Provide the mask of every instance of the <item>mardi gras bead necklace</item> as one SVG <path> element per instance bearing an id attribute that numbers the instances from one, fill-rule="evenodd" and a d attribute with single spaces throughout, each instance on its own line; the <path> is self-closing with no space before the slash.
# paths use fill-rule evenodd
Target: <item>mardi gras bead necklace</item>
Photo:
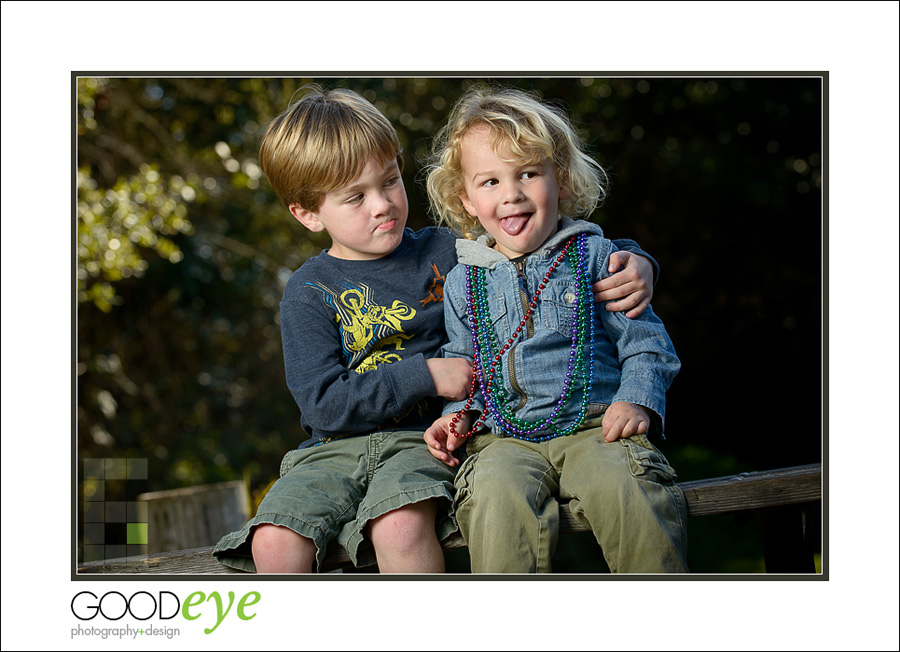
<path id="1" fill-rule="evenodd" d="M 468 437 L 481 429 L 488 415 L 493 415 L 497 427 L 510 436 L 528 441 L 542 441 L 569 434 L 581 426 L 586 414 L 592 376 L 594 355 L 593 302 L 586 262 L 586 250 L 587 234 L 583 233 L 570 238 L 543 278 L 525 312 L 525 316 L 504 344 L 498 345 L 488 307 L 484 268 L 467 266 L 466 294 L 468 315 L 473 347 L 473 374 L 469 394 L 464 407 L 451 419 L 450 432 L 457 437 Z M 556 406 L 547 418 L 537 422 L 530 422 L 515 417 L 497 397 L 494 388 L 495 379 L 502 376 L 502 357 L 515 343 L 535 310 L 542 291 L 557 268 L 567 257 L 574 272 L 577 296 L 572 313 L 572 343 L 562 392 Z M 472 407 L 476 390 L 480 387 L 486 404 L 479 419 L 466 434 L 456 433 L 456 426 L 463 414 Z M 563 429 L 555 422 L 571 401 L 573 384 L 580 382 L 584 391 L 577 419 Z M 586 342 L 590 343 L 585 361 Z M 550 434 L 534 435 L 549 430 Z"/>

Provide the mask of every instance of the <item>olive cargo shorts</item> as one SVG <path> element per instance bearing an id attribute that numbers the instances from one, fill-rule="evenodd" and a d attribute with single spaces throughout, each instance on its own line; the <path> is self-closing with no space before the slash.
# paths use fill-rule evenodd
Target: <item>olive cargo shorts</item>
<path id="1" fill-rule="evenodd" d="M 214 556 L 223 564 L 243 570 L 256 572 L 251 550 L 253 527 L 263 523 L 283 526 L 313 540 L 317 547 L 317 566 L 323 562 L 328 544 L 333 538 L 346 549 L 356 567 L 375 564 L 374 548 L 364 534 L 366 524 L 377 517 L 404 506 L 430 499 L 438 499 L 436 534 L 440 541 L 457 531 L 452 508 L 454 470 L 430 455 L 421 431 L 381 431 L 375 433 L 338 439 L 323 445 L 289 451 L 281 463 L 281 475 L 260 504 L 256 514 L 243 528 L 222 538 L 213 551 Z"/>
<path id="2" fill-rule="evenodd" d="M 686 505 L 682 491 L 675 485 L 675 473 L 664 457 L 642 434 L 608 443 L 603 440 L 601 427 L 588 427 L 573 434 L 541 442 L 530 442 L 488 434 L 476 435 L 466 445 L 467 458 L 457 474 L 456 518 L 469 547 L 473 573 L 521 573 L 550 572 L 559 531 L 558 499 L 569 500 L 573 517 L 593 531 L 612 573 L 657 573 L 686 572 Z"/>

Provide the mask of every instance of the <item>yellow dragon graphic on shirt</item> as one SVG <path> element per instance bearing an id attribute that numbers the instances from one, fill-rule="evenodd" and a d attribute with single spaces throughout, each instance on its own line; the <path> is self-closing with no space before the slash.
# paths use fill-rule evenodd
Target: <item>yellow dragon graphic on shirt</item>
<path id="1" fill-rule="evenodd" d="M 403 350 L 403 341 L 413 338 L 402 330 L 402 322 L 412 319 L 416 313 L 414 309 L 399 301 L 394 301 L 391 307 L 380 306 L 373 301 L 371 288 L 362 283 L 357 287 L 349 286 L 342 292 L 334 291 L 320 283 L 310 284 L 325 293 L 325 302 L 336 310 L 335 319 L 338 323 L 346 362 L 348 367 L 361 374 L 382 364 L 401 360 L 397 353 L 390 352 Z M 371 342 L 379 342 L 375 348 L 371 348 Z"/>

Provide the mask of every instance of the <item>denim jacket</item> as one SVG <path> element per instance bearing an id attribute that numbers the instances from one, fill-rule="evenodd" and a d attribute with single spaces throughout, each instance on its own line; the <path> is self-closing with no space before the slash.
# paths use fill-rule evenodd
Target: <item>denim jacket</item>
<path id="1" fill-rule="evenodd" d="M 456 240 L 459 263 L 446 277 L 444 307 L 446 327 L 450 341 L 443 349 L 443 356 L 473 358 L 473 343 L 467 316 L 466 265 L 486 268 L 486 286 L 490 316 L 498 342 L 506 343 L 524 317 L 527 306 L 552 262 L 572 235 L 583 231 L 588 233 L 587 260 L 591 284 L 608 276 L 608 258 L 617 249 L 597 225 L 584 221 L 562 217 L 557 233 L 523 260 L 515 263 L 493 249 L 491 236 L 481 236 L 477 241 Z M 681 365 L 662 323 L 649 307 L 637 319 L 631 320 L 621 312 L 609 312 L 599 304 L 593 309 L 594 329 L 593 377 L 589 397 L 588 417 L 619 400 L 643 406 L 656 415 L 651 430 L 661 435 L 665 409 L 665 394 Z M 567 259 L 558 267 L 541 293 L 531 318 L 502 360 L 503 404 L 519 418 L 535 423 L 548 417 L 560 399 L 572 344 L 572 313 L 576 298 L 574 274 Z M 557 422 L 557 427 L 562 430 L 577 419 L 582 403 L 583 389 L 574 383 L 568 403 Z M 445 403 L 444 415 L 464 408 L 465 401 Z M 477 391 L 471 409 L 484 411 L 484 400 Z M 485 424 L 500 436 L 504 434 L 489 415 Z"/>

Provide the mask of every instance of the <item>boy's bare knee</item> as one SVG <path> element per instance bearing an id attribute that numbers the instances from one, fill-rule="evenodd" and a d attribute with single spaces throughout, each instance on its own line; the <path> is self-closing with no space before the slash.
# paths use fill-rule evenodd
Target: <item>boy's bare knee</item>
<path id="1" fill-rule="evenodd" d="M 253 531 L 253 535 L 252 544 L 254 548 L 259 547 L 279 546 L 301 535 L 285 527 L 272 524 L 262 524 L 255 527 Z"/>
<path id="2" fill-rule="evenodd" d="M 316 554 L 316 545 L 312 540 L 297 533 L 285 527 L 269 524 L 263 524 L 254 528 L 251 546 L 253 559 L 259 573 L 294 573 L 311 572 Z"/>
<path id="3" fill-rule="evenodd" d="M 414 551 L 426 541 L 429 541 L 435 537 L 435 522 L 437 507 L 434 500 L 429 500 L 399 508 L 374 519 L 369 525 L 369 535 L 376 548 L 383 547 L 388 547 L 400 553 Z"/>

